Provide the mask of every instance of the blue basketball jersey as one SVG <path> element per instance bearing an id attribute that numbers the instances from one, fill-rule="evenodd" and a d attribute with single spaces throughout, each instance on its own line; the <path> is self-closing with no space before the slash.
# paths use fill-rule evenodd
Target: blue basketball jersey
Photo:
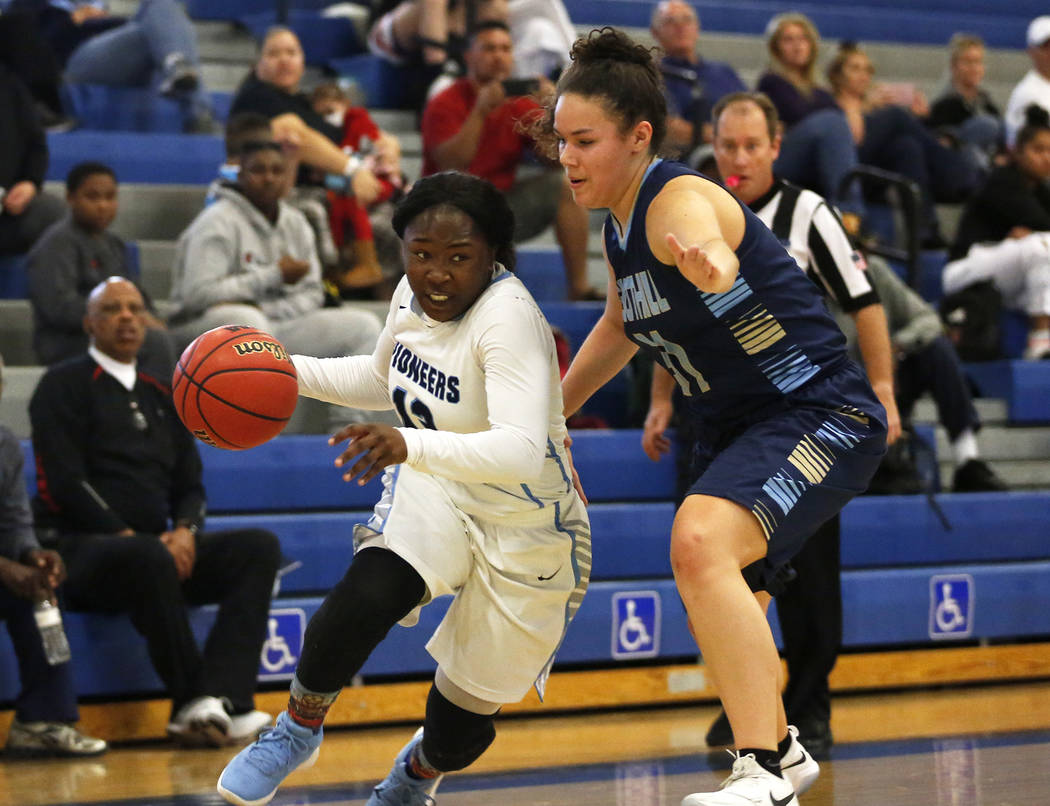
<path id="1" fill-rule="evenodd" d="M 659 262 L 650 251 L 644 223 L 650 203 L 667 182 L 679 176 L 690 175 L 712 181 L 682 164 L 657 160 L 645 175 L 622 240 L 610 215 L 604 229 L 606 251 L 615 276 L 627 336 L 650 354 L 675 377 L 693 414 L 709 427 L 749 418 L 768 408 L 805 395 L 806 387 L 851 366 L 840 329 L 829 314 L 816 286 L 800 269 L 773 234 L 746 206 L 740 205 L 746 223 L 744 236 L 736 251 L 741 268 L 731 289 L 719 294 L 701 292 L 673 266 Z M 821 400 L 821 404 L 864 406 L 875 397 L 868 387 L 861 400 L 851 400 L 852 385 L 836 400 Z"/>

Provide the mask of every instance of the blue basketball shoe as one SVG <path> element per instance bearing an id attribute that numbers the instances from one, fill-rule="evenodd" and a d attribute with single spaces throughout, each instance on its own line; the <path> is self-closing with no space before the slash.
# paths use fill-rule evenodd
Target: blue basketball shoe
<path id="1" fill-rule="evenodd" d="M 389 774 L 382 782 L 375 787 L 371 796 L 365 806 L 432 806 L 435 802 L 432 796 L 444 776 L 433 779 L 418 779 L 410 775 L 407 770 L 407 762 L 414 748 L 422 739 L 423 730 L 421 727 L 399 753 Z"/>
<path id="2" fill-rule="evenodd" d="M 283 780 L 298 767 L 307 768 L 315 763 L 323 737 L 323 729 L 315 734 L 311 728 L 299 725 L 284 711 L 278 716 L 275 726 L 261 734 L 256 741 L 242 750 L 227 764 L 217 783 L 217 791 L 227 802 L 243 806 L 262 806 L 272 799 Z"/>

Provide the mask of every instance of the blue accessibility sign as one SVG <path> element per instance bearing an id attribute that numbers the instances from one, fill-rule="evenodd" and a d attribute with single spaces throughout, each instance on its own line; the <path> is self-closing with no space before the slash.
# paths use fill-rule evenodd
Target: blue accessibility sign
<path id="1" fill-rule="evenodd" d="M 612 599 L 612 658 L 617 659 L 632 659 L 656 657 L 659 653 L 660 638 L 661 604 L 659 593 L 655 591 L 631 591 L 614 593 Z"/>
<path id="2" fill-rule="evenodd" d="M 973 577 L 969 574 L 931 575 L 930 586 L 929 634 L 932 639 L 944 638 L 962 638 L 970 636 L 973 630 L 973 625 L 975 606 L 975 586 Z"/>
<path id="3" fill-rule="evenodd" d="M 292 678 L 303 646 L 303 638 L 307 621 L 305 611 L 299 608 L 270 609 L 267 626 L 267 636 L 262 646 L 258 680 L 279 680 Z"/>

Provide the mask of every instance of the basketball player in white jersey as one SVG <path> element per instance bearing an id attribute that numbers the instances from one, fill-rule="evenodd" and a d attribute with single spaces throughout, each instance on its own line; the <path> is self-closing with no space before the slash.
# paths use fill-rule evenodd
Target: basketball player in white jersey
<path id="1" fill-rule="evenodd" d="M 483 753 L 495 736 L 494 716 L 503 703 L 518 702 L 534 684 L 541 696 L 553 657 L 584 594 L 590 571 L 590 529 L 584 503 L 573 486 L 555 349 L 550 326 L 521 282 L 513 274 L 513 216 L 502 195 L 484 180 L 449 172 L 422 179 L 398 207 L 392 224 L 405 243 L 406 275 L 395 292 L 383 333 L 372 356 L 322 359 L 294 355 L 302 395 L 357 408 L 396 409 L 404 425 L 358 424 L 339 430 L 330 442 L 350 441 L 337 462 L 347 480 L 363 484 L 383 472 L 384 492 L 370 520 L 355 529 L 355 561 L 309 623 L 288 706 L 273 728 L 231 761 L 218 780 L 218 791 L 228 802 L 249 806 L 267 803 L 290 771 L 314 758 L 321 743 L 323 718 L 340 691 L 394 624 L 414 625 L 420 608 L 442 594 L 455 596 L 449 610 L 426 647 L 439 664 L 422 728 L 400 753 L 389 776 L 374 789 L 369 806 L 429 804 L 440 775 L 467 767 Z"/>

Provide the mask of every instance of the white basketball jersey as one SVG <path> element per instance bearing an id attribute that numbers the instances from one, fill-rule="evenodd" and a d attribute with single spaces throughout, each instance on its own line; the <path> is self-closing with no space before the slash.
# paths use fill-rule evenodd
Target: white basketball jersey
<path id="1" fill-rule="evenodd" d="M 491 517 L 517 514 L 526 518 L 571 491 L 571 477 L 564 451 L 565 428 L 558 366 L 552 332 L 536 303 L 517 277 L 498 266 L 488 287 L 464 314 L 449 322 L 438 322 L 423 314 L 405 278 L 393 295 L 385 326 L 373 356 L 316 360 L 294 355 L 302 394 L 355 407 L 378 408 L 379 383 L 384 380 L 388 398 L 407 427 L 400 428 L 408 447 L 408 465 L 461 484 L 455 499 L 468 513 Z"/>

